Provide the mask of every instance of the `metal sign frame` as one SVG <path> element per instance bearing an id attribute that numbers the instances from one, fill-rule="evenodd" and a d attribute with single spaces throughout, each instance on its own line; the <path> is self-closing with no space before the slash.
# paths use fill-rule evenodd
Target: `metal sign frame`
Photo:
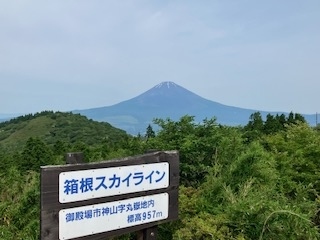
<path id="1" fill-rule="evenodd" d="M 59 239 L 59 214 L 60 210 L 92 205 L 117 201 L 163 193 L 167 193 L 169 198 L 168 215 L 166 219 L 161 220 L 105 232 L 79 237 L 71 239 L 92 240 L 105 239 L 106 237 L 110 237 L 133 232 L 152 227 L 162 223 L 178 219 L 178 199 L 179 177 L 179 155 L 177 151 L 161 151 L 137 156 L 114 160 L 92 163 L 83 163 L 70 165 L 48 166 L 41 167 L 41 213 L 40 220 L 41 240 L 54 240 Z M 89 170 L 137 165 L 151 164 L 149 163 L 169 163 L 169 186 L 165 188 L 129 193 L 118 195 L 96 198 L 73 202 L 61 203 L 59 201 L 59 174 L 65 172 Z"/>

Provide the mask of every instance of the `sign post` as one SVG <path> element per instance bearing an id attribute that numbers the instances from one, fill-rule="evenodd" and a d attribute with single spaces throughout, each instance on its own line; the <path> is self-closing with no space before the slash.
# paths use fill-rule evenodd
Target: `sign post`
<path id="1" fill-rule="evenodd" d="M 74 152 L 72 153 L 67 153 L 65 157 L 66 163 L 67 164 L 71 164 L 84 163 L 84 157 L 82 152 Z"/>
<path id="2" fill-rule="evenodd" d="M 156 152 L 128 158 L 95 163 L 82 163 L 59 166 L 46 166 L 41 168 L 41 240 L 58 239 L 87 239 L 94 240 L 142 230 L 139 239 L 148 240 L 156 239 L 156 226 L 160 223 L 167 222 L 178 218 L 179 158 L 177 151 Z"/>
<path id="3" fill-rule="evenodd" d="M 157 235 L 158 229 L 157 225 L 149 228 L 143 229 L 137 232 L 137 240 L 155 240 L 157 239 Z M 160 150 L 150 149 L 146 151 L 146 153 L 150 153 L 159 151 Z"/>
<path id="4" fill-rule="evenodd" d="M 142 230 L 138 232 L 138 236 L 137 240 L 156 240 L 157 238 L 157 233 L 158 229 L 157 226 L 155 226 L 145 229 Z"/>

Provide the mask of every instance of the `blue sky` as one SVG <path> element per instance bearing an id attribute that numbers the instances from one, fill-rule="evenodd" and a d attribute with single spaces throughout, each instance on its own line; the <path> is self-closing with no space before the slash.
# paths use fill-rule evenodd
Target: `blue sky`
<path id="1" fill-rule="evenodd" d="M 259 110 L 310 113 L 320 112 L 320 0 L 276 0 L 260 1 L 254 0 L 168 1 L 130 0 L 132 1 L 72 0 L 64 1 L 24 0 L 10 1 L 0 0 L 0 77 L 1 81 L 0 96 L 0 113 L 31 113 L 45 110 L 66 111 L 113 105 L 119 102 L 133 98 L 163 81 L 172 81 L 205 98 L 232 106 Z"/>

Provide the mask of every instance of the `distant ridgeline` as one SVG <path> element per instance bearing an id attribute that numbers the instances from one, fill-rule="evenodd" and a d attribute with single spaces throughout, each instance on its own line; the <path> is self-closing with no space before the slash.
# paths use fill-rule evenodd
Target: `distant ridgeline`
<path id="1" fill-rule="evenodd" d="M 107 122 L 118 128 L 122 129 L 132 135 L 145 134 L 147 126 L 151 124 L 154 129 L 157 130 L 157 126 L 153 124 L 153 119 L 158 118 L 164 119 L 169 118 L 176 121 L 185 115 L 194 116 L 195 122 L 201 122 L 205 119 L 216 118 L 218 123 L 229 126 L 246 125 L 249 120 L 250 116 L 259 110 L 247 109 L 229 106 L 205 99 L 198 95 L 172 82 L 163 82 L 136 97 L 111 106 L 81 110 L 74 110 L 73 113 L 78 113 L 96 121 Z M 311 115 L 301 114 L 311 126 L 316 126 L 316 114 Z M 287 118 L 290 113 L 278 112 L 259 111 L 264 121 L 268 114 L 275 115 L 279 115 L 284 114 Z"/>
<path id="2" fill-rule="evenodd" d="M 105 124 L 101 124 L 98 126 L 105 128 L 110 128 L 112 133 L 107 135 L 108 138 L 118 134 L 122 130 L 131 135 L 145 135 L 147 127 L 150 125 L 155 131 L 159 130 L 158 126 L 152 121 L 155 119 L 169 119 L 177 121 L 182 117 L 186 115 L 193 116 L 196 123 L 200 123 L 205 119 L 216 118 L 217 123 L 229 126 L 245 126 L 253 113 L 260 112 L 262 119 L 265 121 L 268 115 L 277 116 L 290 117 L 289 115 L 294 113 L 260 111 L 229 106 L 208 100 L 172 82 L 164 82 L 133 98 L 111 106 L 71 111 L 72 113 L 77 114 L 77 117 L 70 115 L 70 113 L 66 113 L 45 111 L 41 113 L 30 114 L 12 119 L 9 123 L 16 124 L 20 121 L 29 121 L 35 118 L 45 116 L 51 118 L 51 125 L 54 118 L 58 122 L 53 125 L 58 126 L 63 126 L 70 123 L 69 130 L 73 129 L 75 132 L 70 134 L 70 140 L 73 140 L 75 134 L 84 131 L 92 131 L 88 129 L 84 130 L 77 129 L 76 121 L 80 124 L 88 120 L 80 116 L 79 114 L 88 118 Z M 317 114 L 300 114 L 310 126 L 317 126 Z M 48 119 L 45 121 L 40 121 L 39 129 L 44 124 L 47 131 L 48 138 L 52 135 L 56 134 L 57 129 L 44 123 L 49 123 Z M 5 133 L 0 133 L 0 140 L 5 138 L 18 127 L 16 125 L 12 130 L 7 129 Z M 0 114 L 0 124 L 2 115 L 5 121 L 10 120 L 5 116 Z M 63 120 L 64 117 L 68 118 L 79 118 L 76 120 Z M 99 124 L 90 122 L 90 124 L 98 125 Z M 65 133 L 60 134 L 66 137 Z M 100 127 L 93 127 L 95 129 Z"/>

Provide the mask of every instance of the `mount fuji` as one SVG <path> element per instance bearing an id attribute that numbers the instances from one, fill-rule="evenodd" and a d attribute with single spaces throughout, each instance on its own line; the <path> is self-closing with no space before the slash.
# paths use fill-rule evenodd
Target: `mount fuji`
<path id="1" fill-rule="evenodd" d="M 248 123 L 250 115 L 258 110 L 247 109 L 224 105 L 220 103 L 208 100 L 172 82 L 162 82 L 145 92 L 133 98 L 111 106 L 71 111 L 74 113 L 78 113 L 96 121 L 108 122 L 115 127 L 125 130 L 128 133 L 133 135 L 144 134 L 148 125 L 155 127 L 152 122 L 154 118 L 160 118 L 164 119 L 169 118 L 175 121 L 179 120 L 182 116 L 187 115 L 194 116 L 195 122 L 201 122 L 206 118 L 216 117 L 218 123 L 231 126 L 244 125 Z M 271 112 L 259 111 L 264 118 L 268 113 L 273 114 L 282 114 L 282 112 Z M 313 118 L 312 115 L 305 116 L 307 121 Z"/>

